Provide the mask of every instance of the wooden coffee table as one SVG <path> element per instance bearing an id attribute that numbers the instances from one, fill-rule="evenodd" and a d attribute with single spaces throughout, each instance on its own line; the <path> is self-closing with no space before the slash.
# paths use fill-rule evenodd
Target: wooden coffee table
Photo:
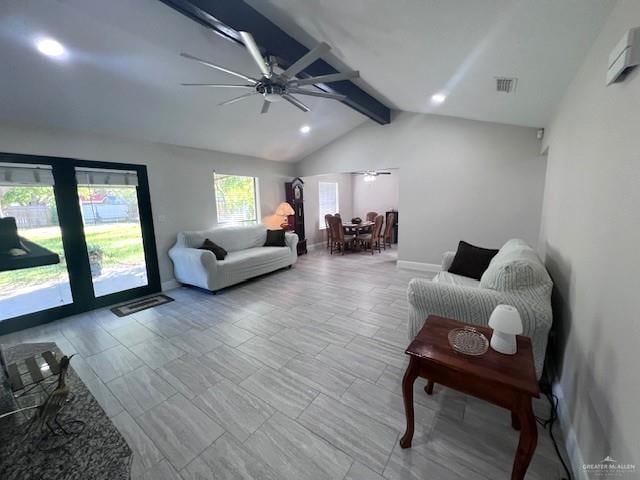
<path id="1" fill-rule="evenodd" d="M 539 397 L 539 391 L 534 365 L 531 342 L 529 338 L 522 336 L 517 336 L 517 353 L 513 355 L 503 355 L 491 349 L 481 356 L 468 356 L 455 352 L 449 344 L 448 335 L 450 330 L 468 325 L 458 321 L 430 315 L 425 324 L 405 352 L 411 359 L 404 376 L 402 385 L 407 424 L 406 431 L 400 442 L 401 448 L 410 448 L 414 432 L 413 385 L 418 376 L 428 380 L 425 390 L 430 396 L 433 392 L 433 384 L 438 383 L 510 410 L 513 428 L 520 431 L 520 438 L 514 461 L 511 480 L 523 480 L 537 444 L 537 425 L 532 409 L 532 397 Z M 472 326 L 491 339 L 491 328 Z"/>

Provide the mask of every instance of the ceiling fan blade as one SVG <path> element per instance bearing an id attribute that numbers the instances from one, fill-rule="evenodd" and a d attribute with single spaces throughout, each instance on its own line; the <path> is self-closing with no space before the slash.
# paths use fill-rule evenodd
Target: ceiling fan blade
<path id="1" fill-rule="evenodd" d="M 321 92 L 317 92 L 294 87 L 288 88 L 288 92 L 298 94 L 311 96 L 330 99 L 338 100 L 340 101 L 346 99 L 345 95 L 329 93 Z"/>
<path id="2" fill-rule="evenodd" d="M 316 77 L 301 79 L 294 79 L 289 81 L 288 83 L 293 86 L 299 86 L 316 84 L 323 83 L 328 83 L 337 81 L 346 80 L 359 77 L 359 71 L 350 71 L 348 72 L 343 72 L 332 74 L 324 75 Z"/>
<path id="3" fill-rule="evenodd" d="M 330 46 L 326 43 L 322 42 L 313 49 L 306 54 L 295 62 L 284 71 L 282 75 L 287 78 L 291 78 L 308 66 L 314 62 L 324 54 L 330 50 Z"/>
<path id="4" fill-rule="evenodd" d="M 236 76 L 254 84 L 257 83 L 257 80 L 251 77 L 245 75 L 212 63 L 207 61 L 191 55 L 183 52 L 180 55 L 185 58 L 193 60 L 201 64 L 235 76 Z"/>
<path id="5" fill-rule="evenodd" d="M 255 89 L 255 85 L 245 85 L 223 84 L 217 84 L 195 83 L 181 83 L 181 86 L 196 87 L 205 87 L 228 88 L 236 88 L 251 89 L 251 90 Z"/>
<path id="6" fill-rule="evenodd" d="M 221 106 L 229 105 L 238 101 L 240 101 L 249 97 L 257 94 L 257 92 L 249 92 L 251 93 L 244 94 L 238 97 L 233 98 L 224 102 L 223 102 L 218 105 Z"/>
<path id="7" fill-rule="evenodd" d="M 270 76 L 270 71 L 269 67 L 262 56 L 258 47 L 253 37 L 250 33 L 243 31 L 239 31 L 240 34 L 245 46 L 251 55 L 258 66 L 263 75 Z"/>
<path id="8" fill-rule="evenodd" d="M 283 94 L 282 97 L 283 98 L 304 112 L 309 112 L 310 108 L 305 105 L 305 104 L 301 102 L 296 98 L 291 95 L 287 94 Z"/>
<path id="9" fill-rule="evenodd" d="M 262 108 L 260 113 L 263 114 L 267 113 L 271 104 L 271 102 L 264 100 Z"/>

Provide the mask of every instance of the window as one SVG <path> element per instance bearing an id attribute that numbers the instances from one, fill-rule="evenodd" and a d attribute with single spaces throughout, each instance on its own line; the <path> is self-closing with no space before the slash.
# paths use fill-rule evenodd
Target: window
<path id="1" fill-rule="evenodd" d="M 321 230 L 326 228 L 325 226 L 324 219 L 325 215 L 339 213 L 338 194 L 338 184 L 331 182 L 319 182 L 319 224 Z"/>
<path id="2" fill-rule="evenodd" d="M 217 212 L 217 222 L 220 224 L 229 224 L 256 223 L 258 218 L 257 193 L 257 178 L 245 176 L 227 175 L 214 173 L 214 183 Z"/>

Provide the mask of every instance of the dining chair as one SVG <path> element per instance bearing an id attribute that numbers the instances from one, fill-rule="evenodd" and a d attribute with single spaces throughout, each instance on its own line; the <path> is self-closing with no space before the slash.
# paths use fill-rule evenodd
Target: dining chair
<path id="1" fill-rule="evenodd" d="M 330 252 L 332 255 L 334 250 L 341 251 L 343 255 L 346 247 L 351 245 L 355 241 L 356 235 L 345 235 L 343 227 L 341 218 L 334 215 L 329 220 L 329 224 L 331 231 L 331 237 L 332 237 L 330 249 Z"/>
<path id="2" fill-rule="evenodd" d="M 366 221 L 370 221 L 373 222 L 378 215 L 378 213 L 373 211 L 366 213 Z"/>
<path id="3" fill-rule="evenodd" d="M 396 217 L 395 213 L 389 213 L 382 237 L 381 239 L 383 248 L 386 250 L 387 243 L 391 248 L 391 238 L 394 225 L 395 225 Z"/>
<path id="4" fill-rule="evenodd" d="M 330 214 L 326 214 L 324 217 L 326 235 L 327 239 L 327 243 L 326 248 L 330 248 L 332 239 L 331 230 L 329 220 L 334 216 Z"/>
<path id="5" fill-rule="evenodd" d="M 382 232 L 384 217 L 381 215 L 377 215 L 374 219 L 374 224 L 370 233 L 360 235 L 357 237 L 359 242 L 364 246 L 366 251 L 367 247 L 371 249 L 371 254 L 374 255 L 374 248 L 377 248 L 380 253 L 381 249 Z"/>

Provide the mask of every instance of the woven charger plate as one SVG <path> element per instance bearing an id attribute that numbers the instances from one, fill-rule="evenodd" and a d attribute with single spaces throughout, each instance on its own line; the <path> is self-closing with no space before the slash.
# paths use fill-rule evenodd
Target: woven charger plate
<path id="1" fill-rule="evenodd" d="M 451 346 L 457 352 L 468 355 L 478 356 L 484 354 L 488 350 L 489 342 L 485 336 L 472 327 L 467 327 L 463 328 L 458 328 L 451 330 L 448 334 L 448 339 Z"/>

